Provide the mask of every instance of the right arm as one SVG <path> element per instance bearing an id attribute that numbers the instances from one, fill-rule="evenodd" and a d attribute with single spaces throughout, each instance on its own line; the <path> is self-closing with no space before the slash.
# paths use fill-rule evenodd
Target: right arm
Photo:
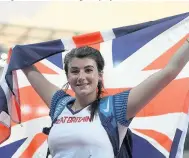
<path id="1" fill-rule="evenodd" d="M 56 86 L 47 80 L 37 69 L 34 65 L 27 67 L 22 69 L 23 72 L 27 78 L 31 85 L 37 93 L 41 98 L 47 105 L 50 109 L 51 101 L 52 97 L 54 93 L 58 90 L 60 90 L 60 88 Z"/>

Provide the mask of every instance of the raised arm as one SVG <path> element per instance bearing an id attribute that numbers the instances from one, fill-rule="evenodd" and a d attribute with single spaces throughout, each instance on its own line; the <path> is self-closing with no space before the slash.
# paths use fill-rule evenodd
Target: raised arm
<path id="1" fill-rule="evenodd" d="M 30 66 L 26 68 L 22 69 L 22 70 L 26 76 L 32 86 L 38 94 L 47 105 L 50 108 L 51 99 L 54 93 L 58 90 L 59 90 L 59 88 L 53 84 L 48 81 L 37 69 L 33 64 L 32 66 Z"/>
<path id="2" fill-rule="evenodd" d="M 131 91 L 129 95 L 127 107 L 127 119 L 129 119 L 133 117 L 148 103 L 164 88 L 177 76 L 189 60 L 189 38 L 187 42 L 187 39 L 184 44 L 178 50 L 171 59 L 164 69 L 161 70 L 152 75 L 137 86 L 131 90 Z"/>

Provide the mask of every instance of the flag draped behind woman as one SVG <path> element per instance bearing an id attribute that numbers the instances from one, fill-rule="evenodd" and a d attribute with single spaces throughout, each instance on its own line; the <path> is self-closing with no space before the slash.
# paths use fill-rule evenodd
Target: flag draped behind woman
<path id="1" fill-rule="evenodd" d="M 149 76 L 163 68 L 170 58 L 189 36 L 189 13 L 182 14 L 154 21 L 147 22 L 135 25 L 116 28 L 110 30 L 90 33 L 73 37 L 69 39 L 62 39 L 34 44 L 22 45 L 17 45 L 9 50 L 9 58 L 2 74 L 0 90 L 0 154 L 3 157 L 19 157 L 23 158 L 34 157 L 45 157 L 47 145 L 46 137 L 42 132 L 42 128 L 51 124 L 48 115 L 49 111 L 44 103 L 36 93 L 31 86 L 20 69 L 35 64 L 37 67 L 48 80 L 60 87 L 66 83 L 66 78 L 63 65 L 63 60 L 66 53 L 73 48 L 88 45 L 99 49 L 105 59 L 106 64 L 104 72 L 104 84 L 108 95 L 114 94 L 137 85 Z M 155 158 L 176 157 L 182 157 L 185 138 L 188 125 L 188 116 L 189 102 L 188 103 L 189 78 L 188 63 L 175 80 L 174 80 L 142 110 L 137 115 L 131 123 L 130 128 L 133 133 L 133 158 L 142 158 L 151 157 Z M 67 91 L 72 94 L 71 90 Z"/>

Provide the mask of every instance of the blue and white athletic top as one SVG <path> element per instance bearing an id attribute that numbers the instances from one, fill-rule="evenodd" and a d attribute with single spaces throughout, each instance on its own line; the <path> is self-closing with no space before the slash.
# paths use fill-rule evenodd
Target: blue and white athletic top
<path id="1" fill-rule="evenodd" d="M 72 105 L 75 99 L 73 97 L 71 100 L 64 97 L 66 94 L 62 91 L 58 91 L 53 97 L 52 103 L 51 107 L 54 108 L 63 101 L 66 102 L 66 107 L 59 116 L 52 128 L 49 134 L 48 141 L 50 152 L 53 158 L 114 158 L 113 148 L 106 131 L 102 125 L 98 113 L 92 122 L 90 122 L 90 112 L 88 109 L 90 105 L 76 112 L 71 109 L 70 105 Z M 127 130 L 129 123 L 126 119 L 127 99 L 128 101 L 129 90 L 121 93 L 114 95 L 113 103 L 109 101 L 110 97 L 103 98 L 101 102 L 100 101 L 100 106 L 104 106 L 106 104 L 104 110 L 108 111 L 113 105 L 111 104 L 117 105 L 115 109 L 116 116 L 118 121 L 118 128 L 120 141 L 120 145 L 121 145 Z"/>

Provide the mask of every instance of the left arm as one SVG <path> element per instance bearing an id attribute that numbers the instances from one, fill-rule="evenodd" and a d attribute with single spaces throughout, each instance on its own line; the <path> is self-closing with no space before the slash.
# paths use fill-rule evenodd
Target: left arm
<path id="1" fill-rule="evenodd" d="M 133 117 L 148 103 L 164 88 L 176 77 L 187 63 L 189 60 L 189 39 L 187 39 L 183 45 L 178 50 L 171 59 L 164 69 L 161 70 L 152 75 L 137 86 L 131 90 L 129 96 L 127 106 L 127 119 L 129 119 Z"/>

